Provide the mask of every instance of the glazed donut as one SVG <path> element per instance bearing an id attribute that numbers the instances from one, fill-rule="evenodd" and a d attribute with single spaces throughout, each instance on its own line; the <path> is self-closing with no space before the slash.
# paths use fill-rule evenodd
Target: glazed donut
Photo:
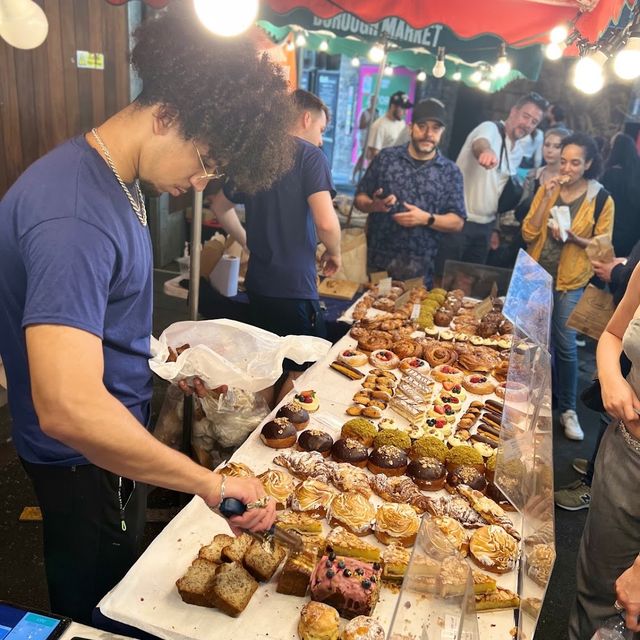
<path id="1" fill-rule="evenodd" d="M 386 370 L 394 369 L 398 367 L 400 363 L 399 357 L 394 353 L 388 349 L 383 348 L 372 351 L 369 360 L 372 366 L 378 368 Z"/>
<path id="2" fill-rule="evenodd" d="M 423 358 L 433 367 L 441 365 L 453 365 L 458 359 L 458 355 L 453 345 L 436 341 L 425 341 L 422 343 L 423 349 Z"/>
<path id="3" fill-rule="evenodd" d="M 392 343 L 392 340 L 381 332 L 375 332 L 371 331 L 365 336 L 358 338 L 358 348 L 366 352 L 370 352 L 382 349 L 384 350 L 389 349 Z"/>
<path id="4" fill-rule="evenodd" d="M 471 393 L 479 395 L 485 395 L 493 393 L 496 387 L 495 383 L 490 379 L 485 376 L 476 374 L 471 374 L 464 377 L 462 384 L 465 389 Z"/>
<path id="5" fill-rule="evenodd" d="M 448 380 L 458 384 L 461 384 L 464 377 L 464 373 L 461 370 L 446 364 L 438 365 L 432 368 L 431 375 L 436 381 L 442 382 Z"/>
<path id="6" fill-rule="evenodd" d="M 430 367 L 426 361 L 418 357 L 406 357 L 401 360 L 399 367 L 401 371 L 405 372 L 411 369 L 416 370 L 422 373 L 428 372 Z"/>
<path id="7" fill-rule="evenodd" d="M 420 358 L 422 354 L 422 348 L 420 344 L 410 338 L 406 338 L 396 342 L 391 346 L 391 350 L 401 359 L 410 358 Z"/>
<path id="8" fill-rule="evenodd" d="M 353 349 L 346 349 L 339 354 L 337 359 L 342 362 L 354 367 L 365 365 L 367 362 L 367 356 L 363 353 Z"/>
<path id="9" fill-rule="evenodd" d="M 524 384 L 517 382 L 509 381 L 511 382 L 503 382 L 498 385 L 495 390 L 496 395 L 503 400 L 508 395 L 508 400 L 515 402 L 526 402 L 528 398 L 528 389 Z"/>

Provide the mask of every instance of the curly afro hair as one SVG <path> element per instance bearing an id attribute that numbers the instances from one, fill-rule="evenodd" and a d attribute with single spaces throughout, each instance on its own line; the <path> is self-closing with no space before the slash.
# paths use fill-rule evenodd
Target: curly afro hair
<path id="1" fill-rule="evenodd" d="M 146 21 L 136 31 L 136 44 L 132 53 L 132 62 L 143 82 L 143 88 L 135 103 L 144 106 L 158 104 L 175 109 L 184 139 L 197 139 L 209 145 L 209 159 L 230 177 L 239 189 L 251 193 L 266 189 L 290 168 L 294 156 L 293 141 L 288 132 L 293 120 L 293 108 L 286 81 L 281 70 L 264 55 L 259 56 L 255 47 L 245 38 L 228 39 L 215 36 L 202 26 L 194 11 L 192 2 L 174 0 L 165 11 Z"/>

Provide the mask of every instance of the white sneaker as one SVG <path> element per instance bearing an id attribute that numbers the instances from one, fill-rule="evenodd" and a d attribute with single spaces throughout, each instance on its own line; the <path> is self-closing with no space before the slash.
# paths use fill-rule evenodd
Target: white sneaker
<path id="1" fill-rule="evenodd" d="M 580 441 L 584 440 L 584 434 L 579 422 L 576 412 L 573 410 L 567 410 L 560 415 L 560 421 L 564 428 L 565 437 L 571 440 Z"/>

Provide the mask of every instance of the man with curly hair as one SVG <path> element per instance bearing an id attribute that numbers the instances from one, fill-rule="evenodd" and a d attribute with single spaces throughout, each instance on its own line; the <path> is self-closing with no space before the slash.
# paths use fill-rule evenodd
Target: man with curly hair
<path id="1" fill-rule="evenodd" d="M 212 507 L 225 496 L 252 503 L 266 496 L 258 479 L 223 478 L 158 442 L 148 432 L 152 379 L 149 368 L 152 301 L 152 254 L 140 182 L 157 192 L 178 195 L 192 188 L 200 191 L 219 171 L 232 173 L 239 187 L 249 191 L 268 187 L 287 168 L 292 148 L 286 132 L 290 124 L 290 103 L 283 75 L 247 41 L 217 39 L 200 27 L 190 3 L 172 2 L 167 11 L 140 26 L 132 60 L 143 82 L 143 91 L 133 103 L 91 131 L 59 146 L 27 169 L 0 202 L 0 354 L 7 370 L 14 440 L 21 462 L 32 480 L 43 517 L 45 564 L 52 610 L 90 624 L 92 610 L 102 596 L 119 581 L 137 558 L 145 525 L 146 483 L 200 496 Z M 264 530 L 272 525 L 275 514 L 273 501 L 231 520 L 234 529 Z"/>
<path id="2" fill-rule="evenodd" d="M 253 324 L 279 335 L 310 335 L 327 338 L 324 315 L 319 303 L 317 284 L 316 251 L 318 239 L 327 247 L 322 259 L 324 275 L 334 275 L 341 265 L 341 227 L 331 200 L 335 195 L 329 164 L 322 150 L 322 136 L 330 114 L 327 106 L 314 94 L 298 88 L 291 96 L 296 115 L 291 131 L 295 144 L 293 167 L 269 189 L 251 195 L 237 188 L 234 177 L 211 199 L 212 206 L 222 226 L 250 252 L 245 284 L 250 302 L 250 312 Z M 293 381 L 308 367 L 285 359 L 284 366 L 287 375 L 275 389 L 271 404 L 283 398 L 293 387 Z M 246 231 L 241 225 L 233 208 L 233 203 L 245 205 Z"/>

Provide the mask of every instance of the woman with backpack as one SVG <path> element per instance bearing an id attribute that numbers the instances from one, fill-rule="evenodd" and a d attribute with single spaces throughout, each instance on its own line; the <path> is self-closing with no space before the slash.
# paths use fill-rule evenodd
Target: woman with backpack
<path id="1" fill-rule="evenodd" d="M 592 237 L 605 234 L 612 237 L 614 213 L 614 201 L 596 179 L 601 170 L 601 160 L 595 141 L 587 134 L 575 133 L 563 139 L 560 162 L 560 173 L 539 187 L 522 225 L 522 234 L 529 254 L 552 276 L 554 285 L 554 305 L 551 323 L 551 344 L 555 351 L 558 385 L 558 402 L 561 422 L 566 438 L 581 441 L 584 437 L 576 412 L 578 367 L 576 339 L 576 331 L 565 325 L 593 274 L 593 270 L 585 249 Z M 571 219 L 569 229 L 561 229 L 551 216 L 556 206 Z"/>

